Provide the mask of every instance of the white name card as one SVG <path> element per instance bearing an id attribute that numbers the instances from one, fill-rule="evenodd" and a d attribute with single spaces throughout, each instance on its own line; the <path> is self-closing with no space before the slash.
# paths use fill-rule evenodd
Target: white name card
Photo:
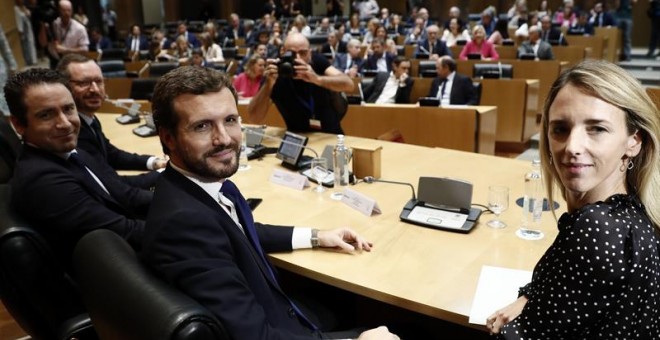
<path id="1" fill-rule="evenodd" d="M 270 181 L 276 184 L 299 190 L 303 190 L 306 186 L 310 186 L 308 180 L 306 176 L 297 173 L 276 169 L 275 168 L 270 178 Z"/>
<path id="2" fill-rule="evenodd" d="M 343 191 L 342 202 L 351 207 L 357 210 L 367 216 L 370 216 L 374 214 L 380 214 L 381 211 L 377 204 L 375 200 L 369 197 L 351 189 L 347 188 Z"/>

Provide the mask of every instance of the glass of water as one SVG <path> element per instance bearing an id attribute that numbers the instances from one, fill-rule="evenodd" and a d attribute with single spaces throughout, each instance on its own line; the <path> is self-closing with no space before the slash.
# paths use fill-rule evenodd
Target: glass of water
<path id="1" fill-rule="evenodd" d="M 503 228 L 507 226 L 503 221 L 499 220 L 499 215 L 508 208 L 509 194 L 509 188 L 505 186 L 494 185 L 489 187 L 488 206 L 491 211 L 495 214 L 495 218 L 494 218 L 487 223 L 487 225 L 493 228 L 499 229 Z"/>

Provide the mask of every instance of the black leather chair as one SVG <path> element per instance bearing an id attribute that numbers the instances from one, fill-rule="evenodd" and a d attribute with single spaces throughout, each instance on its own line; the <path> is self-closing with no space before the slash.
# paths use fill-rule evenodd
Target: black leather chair
<path id="1" fill-rule="evenodd" d="M 48 244 L 34 228 L 14 214 L 10 208 L 8 184 L 1 184 L 0 189 L 0 298 L 9 312 L 22 329 L 34 339 L 98 339 L 86 313 L 73 280 L 61 267 Z"/>
<path id="2" fill-rule="evenodd" d="M 436 67 L 436 61 L 432 60 L 423 60 L 419 62 L 419 73 L 420 77 L 429 78 L 434 78 L 438 76 L 437 74 Z"/>
<path id="3" fill-rule="evenodd" d="M 121 60 L 103 60 L 98 62 L 98 64 L 101 69 L 104 78 L 108 78 L 127 77 L 127 74 L 124 62 Z"/>
<path id="4" fill-rule="evenodd" d="M 101 339 L 146 340 L 177 339 L 203 339 L 207 340 L 218 339 L 230 339 L 223 327 L 211 313 L 193 300 L 154 276 L 139 262 L 134 251 L 120 236 L 108 230 L 100 229 L 89 233 L 80 240 L 75 248 L 73 260 L 81 293 L 95 328 Z"/>
<path id="5" fill-rule="evenodd" d="M 155 77 L 153 78 L 159 77 L 174 69 L 178 67 L 178 62 L 155 62 L 157 63 L 152 63 L 150 64 L 149 73 L 149 77 Z"/>
<path id="6" fill-rule="evenodd" d="M 114 48 L 110 49 L 106 49 L 102 51 L 101 55 L 100 60 L 104 61 L 113 60 L 119 60 L 123 61 L 126 56 L 126 51 L 122 48 Z"/>
<path id="7" fill-rule="evenodd" d="M 134 78 L 132 81 L 130 93 L 130 98 L 137 100 L 151 100 L 154 90 L 155 85 L 158 79 L 152 78 Z"/>

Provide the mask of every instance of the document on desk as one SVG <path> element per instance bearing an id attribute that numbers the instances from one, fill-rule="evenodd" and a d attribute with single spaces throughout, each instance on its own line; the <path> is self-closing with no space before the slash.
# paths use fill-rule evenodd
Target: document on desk
<path id="1" fill-rule="evenodd" d="M 484 325 L 486 324 L 486 320 L 491 314 L 513 302 L 518 298 L 518 289 L 530 282 L 532 277 L 532 272 L 528 271 L 489 266 L 482 266 L 480 275 L 469 318 L 469 323 Z"/>

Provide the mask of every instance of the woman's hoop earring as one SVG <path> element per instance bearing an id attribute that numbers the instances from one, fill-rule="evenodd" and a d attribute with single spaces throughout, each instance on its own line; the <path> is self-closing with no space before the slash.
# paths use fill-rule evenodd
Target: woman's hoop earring
<path id="1" fill-rule="evenodd" d="M 628 163 L 627 168 L 629 171 L 633 169 L 634 168 L 634 164 L 631 158 Z"/>

